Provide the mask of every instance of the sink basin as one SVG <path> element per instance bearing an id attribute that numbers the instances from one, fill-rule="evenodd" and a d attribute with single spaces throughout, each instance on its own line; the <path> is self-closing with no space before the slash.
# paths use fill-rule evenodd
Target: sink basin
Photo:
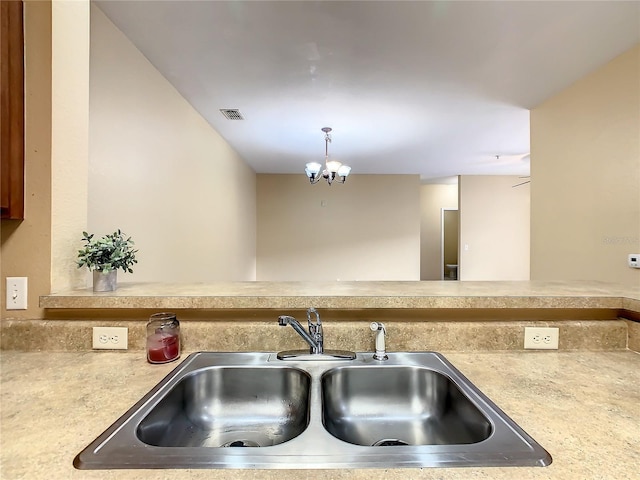
<path id="1" fill-rule="evenodd" d="M 137 428 L 137 437 L 146 444 L 161 447 L 261 447 L 274 445 L 285 442 L 299 435 L 307 426 L 309 419 L 309 375 L 300 370 L 280 367 L 211 367 L 195 371 L 182 379 L 153 407 Z"/>
<path id="2" fill-rule="evenodd" d="M 451 379 L 443 374 L 427 368 L 398 366 L 368 366 L 364 367 L 338 367 L 327 372 L 322 379 L 323 424 L 332 435 L 348 443 L 366 446 L 441 445 L 477 443 L 488 439 L 492 432 L 492 424 Z"/>
<path id="3" fill-rule="evenodd" d="M 354 360 L 278 359 L 276 352 L 227 353 L 199 352 L 189 356 L 158 384 L 75 457 L 74 466 L 79 469 L 162 469 L 179 468 L 282 469 L 385 468 L 477 466 L 545 466 L 551 463 L 550 455 L 441 355 L 433 352 L 393 352 L 384 362 L 373 360 L 373 353 L 357 353 Z"/>

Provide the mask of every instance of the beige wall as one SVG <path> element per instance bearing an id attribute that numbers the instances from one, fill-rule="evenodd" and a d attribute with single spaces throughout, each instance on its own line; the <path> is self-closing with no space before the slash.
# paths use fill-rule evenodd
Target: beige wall
<path id="1" fill-rule="evenodd" d="M 420 209 L 421 213 L 420 228 L 421 255 L 420 266 L 420 280 L 441 280 L 440 264 L 441 260 L 441 245 L 442 231 L 441 212 L 442 208 L 453 209 L 458 209 L 458 185 L 432 184 L 425 184 L 420 186 Z"/>
<path id="2" fill-rule="evenodd" d="M 50 293 L 51 257 L 51 54 L 51 3 L 27 1 L 24 8 L 25 27 L 25 221 L 1 221 L 1 250 L 2 318 L 42 318 L 43 310 L 38 307 L 39 296 Z M 6 310 L 5 280 L 7 276 L 28 276 L 28 310 Z"/>
<path id="3" fill-rule="evenodd" d="M 459 183 L 460 246 L 459 267 L 459 280 L 529 280 L 530 230 L 530 209 L 529 184 L 513 188 L 513 186 L 523 181 L 518 176 L 460 176 Z"/>
<path id="4" fill-rule="evenodd" d="M 94 4 L 91 17 L 90 159 L 89 188 L 89 230 L 101 234 L 109 233 L 119 228 L 133 237 L 139 250 L 139 263 L 132 274 L 119 273 L 119 281 L 192 282 L 224 280 L 255 280 L 256 223 L 255 174 L 248 166 Z"/>
<path id="5" fill-rule="evenodd" d="M 640 253 L 640 45 L 629 51 L 534 109 L 531 114 L 531 197 L 532 201 L 531 222 L 531 275 L 533 280 L 602 280 L 640 287 L 640 271 L 626 266 L 627 253 Z"/>
<path id="6" fill-rule="evenodd" d="M 83 274 L 76 267 L 78 244 L 78 233 L 86 229 L 87 223 L 88 126 L 89 112 L 89 27 L 90 5 L 88 0 L 68 1 L 52 1 L 52 61 L 51 84 L 52 91 L 51 174 L 51 250 L 52 254 L 51 275 L 51 289 L 57 291 L 83 286 Z"/>
<path id="7" fill-rule="evenodd" d="M 303 175 L 277 175 L 259 174 L 257 184 L 258 215 L 257 280 L 418 280 L 420 260 L 420 218 L 419 177 L 415 175 L 351 175 L 346 183 L 329 186 L 323 181 L 312 186 Z"/>

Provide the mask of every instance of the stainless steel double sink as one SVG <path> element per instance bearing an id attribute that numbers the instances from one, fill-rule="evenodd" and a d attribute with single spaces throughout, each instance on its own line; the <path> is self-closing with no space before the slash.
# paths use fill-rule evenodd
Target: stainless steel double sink
<path id="1" fill-rule="evenodd" d="M 278 360 L 275 353 L 229 353 L 201 352 L 191 355 L 101 435 L 75 457 L 74 466 L 80 469 L 227 468 L 285 469 L 441 467 L 468 466 L 545 466 L 551 463 L 551 456 L 507 416 L 441 355 L 433 352 L 389 353 L 386 361 L 373 360 L 371 353 L 357 353 L 355 360 Z"/>

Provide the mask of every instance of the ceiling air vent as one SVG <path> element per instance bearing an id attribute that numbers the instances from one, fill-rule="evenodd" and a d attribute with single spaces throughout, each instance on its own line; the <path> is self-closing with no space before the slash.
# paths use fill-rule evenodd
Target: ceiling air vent
<path id="1" fill-rule="evenodd" d="M 244 120 L 244 118 L 238 109 L 220 109 L 220 111 L 227 119 L 232 120 Z"/>

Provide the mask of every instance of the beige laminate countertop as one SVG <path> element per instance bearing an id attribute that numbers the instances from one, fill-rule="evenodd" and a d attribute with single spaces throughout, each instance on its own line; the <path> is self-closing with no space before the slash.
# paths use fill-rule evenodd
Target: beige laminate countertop
<path id="1" fill-rule="evenodd" d="M 0 476 L 3 480 L 26 479 L 116 479 L 120 480 L 169 479 L 258 479 L 262 480 L 325 479 L 398 479 L 506 479 L 570 479 L 638 479 L 640 459 L 640 355 L 631 351 L 591 352 L 445 353 L 446 357 L 513 419 L 551 453 L 554 462 L 548 467 L 367 470 L 152 470 L 78 471 L 71 466 L 74 456 L 121 415 L 177 364 L 148 365 L 142 353 L 92 352 L 68 353 L 2 351 L 1 358 L 1 453 Z"/>
<path id="2" fill-rule="evenodd" d="M 94 293 L 90 288 L 52 293 L 40 298 L 40 306 L 49 309 L 126 309 L 130 308 L 215 309 L 308 308 L 311 303 L 317 308 L 350 309 L 381 308 L 566 308 L 589 308 L 624 309 L 640 313 L 640 284 L 634 288 L 603 282 L 547 281 L 493 282 L 437 281 L 387 281 L 383 282 L 351 281 L 347 282 L 225 282 L 202 284 L 121 283 L 115 292 Z"/>

